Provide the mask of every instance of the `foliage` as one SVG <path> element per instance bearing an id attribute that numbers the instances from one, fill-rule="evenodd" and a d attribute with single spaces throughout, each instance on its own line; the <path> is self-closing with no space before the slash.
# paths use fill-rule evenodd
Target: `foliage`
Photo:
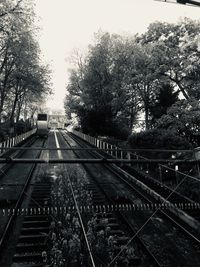
<path id="1" fill-rule="evenodd" d="M 146 33 L 138 37 L 138 41 L 143 45 L 150 44 L 152 45 L 152 65 L 159 78 L 163 80 L 169 81 L 176 85 L 178 89 L 186 99 L 193 97 L 199 99 L 200 95 L 199 89 L 199 76 L 200 70 L 199 65 L 200 61 L 199 56 L 199 46 L 200 22 L 196 21 L 186 18 L 184 18 L 175 24 L 171 23 L 155 22 L 150 25 Z"/>
<path id="2" fill-rule="evenodd" d="M 49 72 L 48 66 L 41 64 L 40 59 L 40 50 L 37 42 L 35 38 L 33 7 L 31 5 L 31 0 L 20 0 L 15 3 L 9 0 L 5 0 L 1 5 L 0 10 L 0 88 L 0 120 L 3 120 L 3 114 L 7 114 L 7 119 L 12 123 L 19 120 L 22 113 L 30 103 L 30 107 L 35 102 L 37 98 L 43 99 L 46 94 L 50 93 Z"/>
<path id="3" fill-rule="evenodd" d="M 130 54 L 132 50 L 126 48 L 130 45 L 128 41 L 123 40 L 120 36 L 115 35 L 111 36 L 107 33 L 101 34 L 99 33 L 96 37 L 96 43 L 94 46 L 90 46 L 88 54 L 84 62 L 77 60 L 76 69 L 71 70 L 70 82 L 67 88 L 68 92 L 65 103 L 66 111 L 69 115 L 74 112 L 78 117 L 83 130 L 85 132 L 95 135 L 115 135 L 115 128 L 125 127 L 131 129 L 136 118 L 137 114 L 137 110 L 135 94 L 131 91 L 135 90 L 127 79 L 126 81 L 127 62 L 129 58 L 126 51 Z"/>
<path id="4" fill-rule="evenodd" d="M 169 84 L 161 84 L 159 89 L 155 97 L 155 101 L 151 104 L 150 108 L 151 120 L 151 124 L 154 125 L 155 125 L 157 120 L 162 117 L 162 115 L 166 114 L 169 107 L 171 107 L 174 103 L 178 101 L 178 93 L 176 92 L 174 92 L 174 88 Z"/>
<path id="5" fill-rule="evenodd" d="M 178 136 L 176 133 L 170 130 L 157 129 L 153 129 L 151 130 L 138 133 L 134 133 L 129 137 L 128 141 L 130 145 L 132 148 L 155 149 L 187 149 L 191 148 L 191 144 L 188 142 L 186 138 Z"/>
<path id="6" fill-rule="evenodd" d="M 118 138 L 121 134 L 119 129 L 127 129 L 124 139 L 137 125 L 138 117 L 143 113 L 145 121 L 144 120 L 146 130 L 156 127 L 160 129 L 167 129 L 167 133 L 171 136 L 172 146 L 175 146 L 172 136 L 176 135 L 174 141 L 179 136 L 191 143 L 198 143 L 198 117 L 199 107 L 197 103 L 194 106 L 195 110 L 188 107 L 200 98 L 200 86 L 199 82 L 200 72 L 199 46 L 200 22 L 185 18 L 176 23 L 154 22 L 149 26 L 147 31 L 143 34 L 134 36 L 124 37 L 117 35 L 99 32 L 95 37 L 95 43 L 89 46 L 88 52 L 85 57 L 76 54 L 76 63 L 71 71 L 70 80 L 68 84 L 65 105 L 66 112 L 70 118 L 72 114 L 76 115 L 81 128 L 85 132 L 94 135 L 103 135 L 112 136 Z M 162 136 L 161 140 L 165 140 L 165 133 L 159 133 L 158 136 Z M 175 115 L 178 111 L 178 119 L 176 120 Z M 181 98 L 186 99 L 179 102 Z M 160 145 L 164 146 L 161 141 Z"/>
<path id="7" fill-rule="evenodd" d="M 18 1 L 14 3 L 14 2 L 10 0 L 6 0 L 4 4 L 4 5 L 1 6 L 1 8 L 0 17 L 4 17 L 4 18 L 10 14 L 22 12 L 24 10 L 21 7 L 21 2 L 22 4 L 23 0 L 18 0 Z"/>
<path id="8" fill-rule="evenodd" d="M 45 266 L 90 266 L 91 261 L 88 256 L 85 249 L 85 242 L 79 217 L 74 206 L 74 200 L 75 197 L 79 209 L 84 211 L 86 209 L 92 208 L 93 203 L 93 191 L 86 187 L 90 182 L 84 170 L 77 165 L 68 165 L 67 169 L 62 167 L 56 171 L 56 178 L 53 182 L 51 197 L 54 210 L 60 210 L 64 208 L 63 212 L 58 212 L 55 217 L 53 214 L 49 232 L 46 239 L 47 243 L 47 250 L 42 252 L 43 262 Z M 98 212 L 98 216 L 92 209 L 90 213 L 86 212 L 81 213 L 82 220 L 92 254 L 96 259 L 100 259 L 100 262 L 111 262 L 118 252 L 119 247 L 117 243 L 118 235 L 112 233 L 111 229 L 108 225 L 109 221 L 105 213 Z M 121 255 L 116 266 L 120 266 L 125 262 L 131 262 L 138 257 L 135 244 L 131 242 Z M 44 183 L 44 174 L 48 175 L 46 168 L 41 178 Z M 126 237 L 125 233 L 121 230 L 122 236 L 120 237 Z M 74 198 L 72 194 L 72 187 L 73 189 Z"/>
<path id="9" fill-rule="evenodd" d="M 167 114 L 161 117 L 157 122 L 157 128 L 167 130 L 174 133 L 175 135 L 180 136 L 186 139 L 191 143 L 200 145 L 199 144 L 199 136 L 198 138 L 200 127 L 200 106 L 199 101 L 195 100 L 179 100 L 170 108 L 168 110 Z"/>

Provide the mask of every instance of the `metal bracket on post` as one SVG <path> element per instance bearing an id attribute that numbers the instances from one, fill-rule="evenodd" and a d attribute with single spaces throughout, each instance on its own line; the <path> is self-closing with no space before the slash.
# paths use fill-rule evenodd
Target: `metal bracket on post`
<path id="1" fill-rule="evenodd" d="M 5 161 L 6 159 L 6 163 L 11 163 L 13 159 L 13 158 L 9 156 L 10 157 L 6 157 Z"/>
<path id="2" fill-rule="evenodd" d="M 122 161 L 123 159 L 123 151 L 120 151 L 120 157 Z M 122 163 L 121 161 L 120 166 L 123 167 L 123 162 Z"/>
<path id="3" fill-rule="evenodd" d="M 113 156 L 113 147 L 111 143 L 110 147 L 111 151 L 111 156 Z"/>
<path id="4" fill-rule="evenodd" d="M 196 147 L 198 148 L 195 148 L 193 154 L 194 152 L 194 159 L 199 160 L 200 158 L 200 147 Z M 199 162 L 197 162 L 196 165 L 199 178 L 200 178 L 200 169 Z"/>
<path id="5" fill-rule="evenodd" d="M 127 159 L 130 160 L 131 160 L 131 157 L 130 152 L 127 152 Z M 128 163 L 129 166 L 131 166 L 131 163 Z"/>
<path id="6" fill-rule="evenodd" d="M 162 184 L 162 168 L 160 164 L 159 165 L 159 172 L 161 184 Z"/>
<path id="7" fill-rule="evenodd" d="M 176 179 L 177 185 L 179 181 L 178 180 L 178 165 L 175 165 L 175 173 Z"/>

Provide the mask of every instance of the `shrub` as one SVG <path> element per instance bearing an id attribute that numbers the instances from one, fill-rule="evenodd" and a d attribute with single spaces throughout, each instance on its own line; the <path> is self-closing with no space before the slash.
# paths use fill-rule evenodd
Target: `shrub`
<path id="1" fill-rule="evenodd" d="M 182 149 L 192 149 L 192 145 L 190 144 L 186 138 L 181 137 L 177 135 L 173 132 L 168 130 L 154 129 L 143 132 L 137 133 L 132 134 L 128 139 L 128 142 L 131 148 L 142 149 L 173 149 L 177 150 Z M 151 154 L 151 156 L 156 157 L 160 156 L 165 157 L 167 156 L 167 153 L 162 153 L 158 155 L 158 154 L 159 153 L 155 152 Z M 147 156 L 147 152 L 142 154 Z M 148 158 L 150 155 L 148 151 Z"/>

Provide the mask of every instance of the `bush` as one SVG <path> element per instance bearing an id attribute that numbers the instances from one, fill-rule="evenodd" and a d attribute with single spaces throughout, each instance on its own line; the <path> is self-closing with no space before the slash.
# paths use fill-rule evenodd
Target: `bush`
<path id="1" fill-rule="evenodd" d="M 174 133 L 172 131 L 166 130 L 157 129 L 154 129 L 143 132 L 137 133 L 132 134 L 128 139 L 128 142 L 131 148 L 142 149 L 173 149 L 177 150 L 182 149 L 192 149 L 192 145 L 188 142 L 188 140 L 182 137 L 178 136 Z M 159 156 L 157 152 L 152 153 L 153 157 L 157 156 L 157 157 L 162 155 L 162 157 L 166 157 L 167 153 L 164 154 L 164 156 L 162 152 Z M 147 156 L 147 153 L 143 153 L 143 155 Z M 148 156 L 149 158 L 150 154 L 148 151 Z"/>
<path id="2" fill-rule="evenodd" d="M 82 110 L 80 117 L 80 122 L 81 128 L 83 133 L 94 136 L 102 136 L 113 137 L 122 140 L 127 140 L 127 139 L 131 132 L 130 129 L 127 128 L 123 122 L 114 119 L 111 110 L 110 111 L 108 107 L 104 109 L 98 110 L 93 110 L 85 111 L 87 110 Z"/>
<path id="3" fill-rule="evenodd" d="M 110 128 L 111 128 L 110 133 L 108 136 L 116 138 L 120 140 L 127 140 L 130 134 L 131 134 L 131 130 L 125 126 L 122 126 L 124 125 L 117 123 L 119 122 L 113 122 Z"/>

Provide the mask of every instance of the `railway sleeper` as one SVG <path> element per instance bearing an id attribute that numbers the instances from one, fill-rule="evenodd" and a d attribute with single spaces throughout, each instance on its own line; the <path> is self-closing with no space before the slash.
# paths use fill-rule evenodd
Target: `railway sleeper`
<path id="1" fill-rule="evenodd" d="M 99 194 L 94 194 L 93 192 L 92 200 L 94 205 L 100 205 L 105 203 L 105 197 L 98 193 Z"/>
<path id="2" fill-rule="evenodd" d="M 98 217 L 97 222 L 97 229 L 98 231 L 103 230 L 105 230 L 105 226 L 108 227 L 110 227 L 110 235 L 115 236 L 116 236 L 116 247 L 118 247 L 120 252 L 121 248 L 121 246 L 126 245 L 130 239 L 129 237 L 125 236 L 125 234 L 121 229 L 120 231 L 120 226 L 117 222 L 117 219 L 109 214 L 109 216 L 110 217 L 106 218 L 106 213 L 104 216 L 100 216 L 102 215 L 101 213 Z M 141 264 L 141 259 L 137 257 L 134 257 L 131 261 L 134 267 Z M 106 224 L 105 225 L 105 220 L 107 220 Z"/>
<path id="3" fill-rule="evenodd" d="M 108 222 L 107 227 L 111 227 L 110 228 L 115 230 L 120 228 L 120 225 L 117 223 L 109 223 Z"/>
<path id="4" fill-rule="evenodd" d="M 37 188 L 39 187 L 34 187 L 33 192 L 49 192 L 51 190 L 51 186 L 46 187 L 42 186 L 41 187 Z"/>
<path id="5" fill-rule="evenodd" d="M 46 196 L 45 198 L 44 196 L 42 197 L 43 196 L 40 197 L 32 195 L 31 198 L 32 196 L 32 200 L 30 201 L 35 202 L 35 201 L 38 202 L 43 202 L 48 201 L 49 203 L 50 197 Z"/>
<path id="6" fill-rule="evenodd" d="M 37 221 L 35 220 L 31 221 L 24 221 L 23 224 L 23 228 L 30 228 L 34 227 L 34 228 L 38 227 L 36 228 L 41 227 L 48 227 L 50 226 L 50 222 L 45 220 L 44 221 L 40 220 Z"/>
<path id="7" fill-rule="evenodd" d="M 42 187 L 35 187 L 35 186 L 34 184 L 33 192 L 39 193 L 37 192 L 43 192 L 47 193 L 51 191 L 51 186 L 46 187 L 40 186 Z"/>
<path id="8" fill-rule="evenodd" d="M 107 224 L 106 225 L 106 226 L 111 228 L 113 230 L 118 230 L 119 228 L 119 224 L 117 223 L 109 223 Z M 103 230 L 105 229 L 105 225 L 106 224 L 101 223 L 97 224 L 97 229 L 98 231 Z"/>
<path id="9" fill-rule="evenodd" d="M 43 192 L 39 191 L 37 192 L 33 191 L 32 194 L 32 196 L 40 198 L 44 197 L 43 198 L 49 197 L 50 193 L 51 192 L 41 191 Z"/>
<path id="10" fill-rule="evenodd" d="M 49 183 L 36 182 L 34 185 L 36 187 L 40 187 L 45 188 L 43 187 L 50 188 L 51 186 L 51 184 Z"/>
<path id="11" fill-rule="evenodd" d="M 30 201 L 30 205 L 29 206 L 34 204 L 35 205 L 39 206 L 36 204 L 45 204 L 49 203 L 50 205 L 50 200 L 43 199 L 37 200 L 39 199 L 33 199 Z"/>
<path id="12" fill-rule="evenodd" d="M 120 237 L 120 236 L 124 236 L 124 232 L 121 230 L 111 230 L 110 233 L 110 235 L 114 235 L 112 236 L 116 235 Z"/>
<path id="13" fill-rule="evenodd" d="M 107 223 L 116 223 L 117 221 L 118 220 L 114 217 L 109 217 L 111 218 L 108 218 L 104 219 L 106 218 L 97 219 L 97 222 L 98 224 L 101 223 L 102 220 L 107 220 Z"/>
<path id="14" fill-rule="evenodd" d="M 0 206 L 0 208 L 4 208 L 10 206 L 11 204 L 15 204 L 16 203 L 16 199 L 1 199 Z"/>
<path id="15" fill-rule="evenodd" d="M 94 206 L 101 206 L 102 205 L 102 201 L 97 201 L 93 202 L 94 204 Z"/>
<path id="16" fill-rule="evenodd" d="M 28 228 L 22 228 L 21 233 L 22 235 L 31 234 L 31 233 L 33 234 L 44 233 L 48 233 L 49 231 L 49 227 L 30 227 Z"/>
<path id="17" fill-rule="evenodd" d="M 36 187 L 36 189 L 34 186 L 33 191 L 33 192 L 37 193 L 42 192 L 47 193 L 51 191 L 51 187 L 39 187 L 41 188 Z"/>
<path id="18" fill-rule="evenodd" d="M 41 196 L 43 195 L 38 196 L 32 195 L 31 197 L 31 201 L 30 202 L 34 201 L 32 202 L 36 201 L 37 202 L 42 202 L 46 201 L 50 202 L 50 197 L 48 196 Z"/>
<path id="19" fill-rule="evenodd" d="M 44 267 L 44 264 L 40 262 L 39 263 L 37 262 L 38 263 L 34 262 L 23 262 L 23 267 Z M 19 267 L 17 266 L 12 266 L 15 267 Z"/>
<path id="20" fill-rule="evenodd" d="M 13 261 L 16 262 L 21 262 L 19 263 L 33 261 L 39 262 L 42 262 L 43 258 L 42 260 L 42 253 L 37 252 L 35 253 L 31 253 L 33 252 L 29 253 L 23 254 L 18 254 L 16 253 L 13 258 Z"/>
<path id="21" fill-rule="evenodd" d="M 45 242 L 46 237 L 46 233 L 45 235 L 43 234 L 39 234 L 35 235 L 32 234 L 28 235 L 20 235 L 19 240 L 18 239 L 19 243 L 31 243 L 29 244 L 38 242 L 40 243 L 41 242 Z"/>
<path id="22" fill-rule="evenodd" d="M 18 254 L 24 252 L 39 252 L 43 251 L 47 249 L 47 245 L 43 243 L 26 244 L 22 243 L 18 243 L 16 247 L 16 254 Z"/>
<path id="23" fill-rule="evenodd" d="M 113 213 L 109 212 L 111 213 L 107 212 L 99 212 L 101 213 L 96 213 L 97 218 L 112 218 L 113 217 Z"/>
<path id="24" fill-rule="evenodd" d="M 103 205 L 105 198 L 104 197 L 100 195 L 98 196 L 94 195 L 92 199 L 93 199 L 93 202 L 102 202 Z"/>
<path id="25" fill-rule="evenodd" d="M 37 208 L 41 207 L 50 206 L 50 201 L 46 200 L 41 201 L 35 200 L 31 200 L 29 204 L 30 208 Z"/>
<path id="26" fill-rule="evenodd" d="M 96 185 L 93 183 L 89 183 L 91 184 L 86 184 L 85 186 L 88 190 L 92 189 L 90 190 L 95 190 L 96 189 Z"/>
<path id="27" fill-rule="evenodd" d="M 33 215 L 31 216 L 26 216 L 24 217 L 24 221 L 44 221 L 49 222 L 49 217 L 48 217 L 45 215 Z"/>
<path id="28" fill-rule="evenodd" d="M 96 196 L 101 196 L 102 198 L 102 194 L 98 192 L 100 191 L 95 190 L 89 190 L 92 191 L 93 195 Z"/>

